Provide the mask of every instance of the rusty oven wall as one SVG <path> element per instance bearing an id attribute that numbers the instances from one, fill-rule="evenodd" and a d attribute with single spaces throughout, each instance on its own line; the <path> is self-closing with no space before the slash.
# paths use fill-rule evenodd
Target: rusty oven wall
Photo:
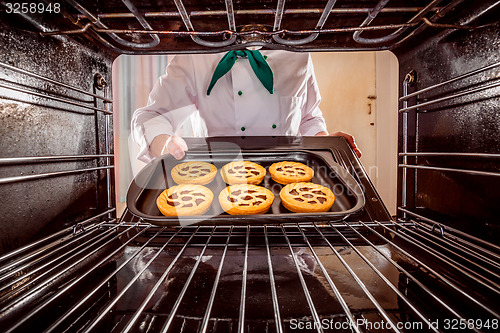
<path id="1" fill-rule="evenodd" d="M 6 252 L 106 210 L 106 171 L 93 171 L 48 178 L 9 183 L 0 185 L 0 253 Z M 0 158 L 64 155 L 105 154 L 104 140 L 105 128 L 104 113 L 55 101 L 0 87 Z M 0 62 L 10 65 L 92 92 L 94 74 L 101 73 L 110 84 L 113 55 L 104 52 L 82 39 L 77 41 L 65 37 L 49 38 L 39 36 L 39 28 L 15 16 L 4 14 L 0 18 Z M 93 106 L 94 98 L 28 76 L 0 66 L 0 80 L 1 84 L 71 100 Z M 79 161 L 0 165 L 0 178 L 37 174 L 63 170 L 85 169 L 104 165 L 104 159 L 88 159 Z M 103 108 L 102 101 L 97 106 Z"/>
<path id="2" fill-rule="evenodd" d="M 500 177 L 466 174 L 464 173 L 408 169 L 408 197 L 407 208 L 420 214 L 497 244 L 500 225 Z M 448 152 L 500 154 L 500 86 L 428 106 L 408 113 L 408 152 Z M 418 39 L 396 50 L 400 65 L 400 94 L 402 95 L 402 83 L 406 74 L 413 70 L 418 74 L 415 86 L 409 88 L 409 93 L 413 92 L 500 61 L 500 5 L 493 10 L 473 21 L 469 24 L 480 27 L 473 30 L 458 30 L 442 33 L 431 39 Z M 407 163 L 420 165 L 499 172 L 499 159 L 495 157 L 410 157 Z M 500 81 L 500 73 L 497 67 L 417 96 L 419 103 Z M 456 18 L 462 22 L 466 22 L 492 4 L 482 0 L 474 10 L 465 10 L 466 14 Z M 399 152 L 403 152 L 403 116 L 399 114 Z M 403 169 L 399 168 L 399 178 L 398 193 L 402 193 L 402 177 Z M 408 106 L 415 105 L 416 98 L 409 100 Z M 403 206 L 400 198 L 397 206 Z M 399 157 L 399 163 L 403 163 L 403 158 Z"/>

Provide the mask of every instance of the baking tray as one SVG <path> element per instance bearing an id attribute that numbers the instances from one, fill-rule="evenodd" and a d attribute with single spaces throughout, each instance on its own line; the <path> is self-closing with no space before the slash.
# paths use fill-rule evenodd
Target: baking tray
<path id="1" fill-rule="evenodd" d="M 342 220 L 362 210 L 365 203 L 363 191 L 358 183 L 345 169 L 335 162 L 332 152 L 328 150 L 281 150 L 277 149 L 265 150 L 209 151 L 187 151 L 184 159 L 179 161 L 167 154 L 152 161 L 141 170 L 130 184 L 127 194 L 127 206 L 131 213 L 146 222 L 164 226 L 188 225 L 193 224 L 206 225 L 223 224 L 227 225 L 256 224 L 275 224 Z M 218 196 L 221 190 L 228 186 L 222 179 L 220 175 L 220 169 L 223 165 L 236 160 L 248 160 L 259 164 L 267 169 L 272 163 L 283 161 L 291 161 L 300 162 L 309 166 L 314 170 L 313 182 L 330 188 L 335 195 L 335 201 L 329 212 L 315 213 L 296 213 L 288 211 L 281 203 L 279 192 L 284 185 L 279 184 L 272 180 L 268 171 L 261 185 L 272 191 L 276 197 L 269 211 L 265 214 L 247 215 L 229 215 L 222 210 L 218 201 Z M 166 188 L 176 185 L 171 176 L 171 170 L 175 165 L 189 161 L 202 161 L 214 164 L 218 170 L 216 177 L 211 183 L 206 185 L 214 194 L 214 199 L 209 211 L 202 215 L 192 216 L 172 217 L 162 216 L 156 205 L 156 199 Z"/>

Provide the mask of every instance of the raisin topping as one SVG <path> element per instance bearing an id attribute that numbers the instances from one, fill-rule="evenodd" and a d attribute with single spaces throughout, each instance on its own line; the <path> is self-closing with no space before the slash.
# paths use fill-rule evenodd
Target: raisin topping
<path id="1" fill-rule="evenodd" d="M 284 170 L 280 167 L 276 169 L 276 171 L 280 171 Z"/>
<path id="2" fill-rule="evenodd" d="M 257 201 L 252 204 L 255 206 L 257 206 L 261 204 L 263 202 L 259 201 Z"/>
<path id="3" fill-rule="evenodd" d="M 242 198 L 244 200 L 250 200 L 254 197 L 248 195 Z"/>
<path id="4" fill-rule="evenodd" d="M 239 196 L 237 195 L 241 194 L 241 190 L 238 190 L 231 193 L 231 194 L 235 196 Z"/>
<path id="5" fill-rule="evenodd" d="M 201 172 L 210 173 L 210 170 L 208 169 L 202 169 L 200 170 Z"/>
<path id="6" fill-rule="evenodd" d="M 191 174 L 194 174 L 199 172 L 196 170 L 192 170 L 188 172 Z"/>
<path id="7" fill-rule="evenodd" d="M 316 201 L 308 201 L 309 204 L 316 204 Z"/>
<path id="8" fill-rule="evenodd" d="M 205 197 L 206 196 L 202 193 L 193 193 L 190 195 L 197 196 L 201 196 Z"/>
<path id="9" fill-rule="evenodd" d="M 177 173 L 181 176 L 186 176 L 187 174 L 179 172 Z"/>
<path id="10" fill-rule="evenodd" d="M 251 171 L 251 173 L 255 175 L 259 175 L 259 172 L 257 171 Z"/>
<path id="11" fill-rule="evenodd" d="M 285 169 L 292 168 L 292 166 L 284 166 Z"/>
<path id="12" fill-rule="evenodd" d="M 252 170 L 255 168 L 251 167 L 245 167 L 246 170 Z"/>
<path id="13" fill-rule="evenodd" d="M 296 189 L 292 189 L 289 193 L 292 195 L 299 195 L 299 193 Z"/>
<path id="14" fill-rule="evenodd" d="M 252 177 L 252 175 L 246 175 L 246 178 L 248 178 Z"/>
<path id="15" fill-rule="evenodd" d="M 174 201 L 173 204 L 173 206 L 178 206 L 182 204 L 179 202 Z"/>
<path id="16" fill-rule="evenodd" d="M 299 171 L 298 174 L 302 176 L 306 175 L 306 173 L 302 172 Z"/>
<path id="17" fill-rule="evenodd" d="M 202 199 L 199 198 L 195 200 L 196 205 L 199 205 L 206 200 Z"/>
<path id="18" fill-rule="evenodd" d="M 193 204 L 191 203 L 189 203 L 182 206 L 183 207 L 193 207 Z"/>
<path id="19" fill-rule="evenodd" d="M 257 192 L 258 191 L 252 190 L 248 190 L 247 193 L 249 193 L 249 194 Z"/>
<path id="20" fill-rule="evenodd" d="M 242 174 L 246 174 L 246 172 L 244 171 L 240 171 L 237 173 Z"/>
<path id="21" fill-rule="evenodd" d="M 327 198 L 323 197 L 318 197 L 317 200 L 322 204 L 327 201 Z"/>
<path id="22" fill-rule="evenodd" d="M 230 174 L 234 174 L 236 172 L 234 171 L 231 169 L 230 168 L 227 172 Z"/>
<path id="23" fill-rule="evenodd" d="M 188 194 L 192 191 L 190 190 L 184 190 L 186 191 L 181 191 L 180 194 L 183 195 Z"/>
<path id="24" fill-rule="evenodd" d="M 201 165 L 196 165 L 191 167 L 194 169 L 198 169 L 202 167 Z"/>
<path id="25" fill-rule="evenodd" d="M 183 201 L 188 201 L 192 199 L 192 197 L 188 196 L 184 196 L 180 199 Z"/>
<path id="26" fill-rule="evenodd" d="M 304 194 L 303 197 L 308 198 L 310 198 L 315 197 L 311 194 Z"/>
<path id="27" fill-rule="evenodd" d="M 177 199 L 178 197 L 176 193 L 172 193 L 169 197 L 168 195 L 168 198 L 173 199 Z"/>
<path id="28" fill-rule="evenodd" d="M 303 187 L 298 189 L 301 191 L 309 191 L 312 189 L 307 187 Z"/>
<path id="29" fill-rule="evenodd" d="M 320 195 L 326 196 L 326 194 L 319 190 L 314 190 L 316 191 L 310 191 L 315 194 Z"/>
<path id="30" fill-rule="evenodd" d="M 172 205 L 170 206 L 174 206 L 174 202 L 172 201 L 167 200 L 167 204 Z"/>
<path id="31" fill-rule="evenodd" d="M 239 166 L 236 166 L 233 168 L 237 170 L 243 168 L 243 165 L 237 165 Z"/>
<path id="32" fill-rule="evenodd" d="M 188 171 L 190 169 L 189 166 L 187 166 L 183 168 L 180 169 L 183 171 Z"/>
<path id="33" fill-rule="evenodd" d="M 297 201 L 302 202 L 305 201 L 301 198 L 293 198 Z"/>
<path id="34" fill-rule="evenodd" d="M 249 206 L 249 204 L 248 204 L 247 204 L 242 203 L 238 205 L 242 206 Z"/>

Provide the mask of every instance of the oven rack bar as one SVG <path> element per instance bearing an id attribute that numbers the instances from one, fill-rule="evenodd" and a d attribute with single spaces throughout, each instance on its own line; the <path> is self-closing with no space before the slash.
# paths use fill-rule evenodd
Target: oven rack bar
<path id="1" fill-rule="evenodd" d="M 3 67 L 13 71 L 27 75 L 31 77 L 39 79 L 50 83 L 59 86 L 93 97 L 104 101 L 105 102 L 110 103 L 114 102 L 111 99 L 92 93 L 59 81 L 31 72 L 2 62 L 0 62 L 0 67 Z"/>
<path id="2" fill-rule="evenodd" d="M 91 154 L 87 155 L 83 154 L 81 155 L 54 155 L 40 156 L 18 157 L 6 157 L 0 158 L 0 165 L 11 165 L 33 163 L 55 162 L 72 161 L 77 161 L 81 160 L 92 159 L 107 158 L 114 157 L 114 154 Z"/>
<path id="3" fill-rule="evenodd" d="M 94 220 L 116 211 L 116 209 L 112 208 L 79 222 L 75 222 L 73 225 L 41 239 L 22 247 L 16 249 L 0 256 L 0 264 L 4 265 L 0 271 L 2 273 L 4 269 L 8 269 L 21 263 L 26 260 L 29 260 L 33 256 L 38 256 L 51 249 L 51 248 L 63 246 L 67 240 L 78 237 L 88 230 L 97 226 L 109 227 L 109 221 L 105 221 L 95 224 Z M 33 249 L 37 249 L 26 256 L 23 253 Z M 7 264 L 6 263 L 9 259 L 13 260 Z M 94 225 L 88 225 L 93 221 Z"/>
<path id="4" fill-rule="evenodd" d="M 170 228 L 121 223 L 114 223 L 105 228 L 101 223 L 96 230 L 101 232 L 101 240 L 87 240 L 89 245 L 83 242 L 78 256 L 51 259 L 46 261 L 55 267 L 71 260 L 72 268 L 95 256 L 98 250 L 115 243 L 105 254 L 96 258 L 96 263 L 79 273 L 69 282 L 41 302 L 35 309 L 19 317 L 17 322 L 10 322 L 7 332 L 12 332 L 23 328 L 43 310 L 53 306 L 73 289 L 91 283 L 89 291 L 63 314 L 56 317 L 46 332 L 59 331 L 66 325 L 73 325 L 72 319 L 82 311 L 87 310 L 89 300 L 101 293 L 103 288 L 118 276 L 122 270 L 132 265 L 144 250 L 153 251 L 146 262 L 121 287 L 97 313 L 90 322 L 77 323 L 84 332 L 99 328 L 99 323 L 118 311 L 117 304 L 122 297 L 136 289 L 139 279 L 143 282 L 145 272 L 154 272 L 147 267 L 156 264 L 161 253 L 168 251 L 174 257 L 157 278 L 153 279 L 154 285 L 144 297 L 135 293 L 141 300 L 141 305 L 135 309 L 133 315 L 127 315 L 122 325 L 122 332 L 132 331 L 139 323 L 144 324 L 145 312 L 161 321 L 162 331 L 166 331 L 178 319 L 185 314 L 179 313 L 180 306 L 187 301 L 186 296 L 199 269 L 201 260 L 210 248 L 210 257 L 217 251 L 219 258 L 215 267 L 217 272 L 207 288 L 212 290 L 203 315 L 196 319 L 201 327 L 200 332 L 209 331 L 217 318 L 212 317 L 212 310 L 218 301 L 217 296 L 222 287 L 220 281 L 233 264 L 227 258 L 232 244 L 238 244 L 245 254 L 241 288 L 241 298 L 237 301 L 240 310 L 235 318 L 224 320 L 238 322 L 239 331 L 246 332 L 245 314 L 253 304 L 248 302 L 248 290 L 251 268 L 248 263 L 249 253 L 254 238 L 259 235 L 264 237 L 261 248 L 269 270 L 269 291 L 274 295 L 272 304 L 277 332 L 285 330 L 283 325 L 290 324 L 290 317 L 283 311 L 281 282 L 274 274 L 283 269 L 278 262 L 286 253 L 275 243 L 278 237 L 287 245 L 290 262 L 288 266 L 300 282 L 303 296 L 309 305 L 310 314 L 306 316 L 317 323 L 328 315 L 316 304 L 318 295 L 311 291 L 309 277 L 311 273 L 303 265 L 303 255 L 307 253 L 319 269 L 317 274 L 326 280 L 332 294 L 340 304 L 343 312 L 340 318 L 350 321 L 353 331 L 363 331 L 362 327 L 357 327 L 357 320 L 363 317 L 363 311 L 349 306 L 344 297 L 345 291 L 339 290 L 338 269 L 332 270 L 329 257 L 336 258 L 365 297 L 373 302 L 375 313 L 395 328 L 400 319 L 397 314 L 399 310 L 382 305 L 367 283 L 366 276 L 359 273 L 366 269 L 375 274 L 420 321 L 428 324 L 431 319 L 424 306 L 405 292 L 397 282 L 380 266 L 381 260 L 385 260 L 436 302 L 440 308 L 458 318 L 467 319 L 466 315 L 456 309 L 435 286 L 429 285 L 417 275 L 401 265 L 397 259 L 403 255 L 438 277 L 439 273 L 407 252 L 402 246 L 414 240 L 403 227 L 395 228 L 383 222 L 374 222 L 378 225 L 370 226 L 360 220 L 357 227 L 346 222 L 341 228 L 331 223 L 327 226 L 314 223 L 307 225 L 195 227 Z M 196 260 L 171 311 L 166 313 L 167 317 L 153 313 L 148 305 L 153 298 L 158 299 L 159 289 L 167 278 L 173 278 L 182 258 L 195 255 Z M 130 254 L 111 271 L 101 276 L 98 281 L 86 281 L 86 277 L 123 251 Z M 0 301 L 1 312 L 5 313 L 22 305 L 22 298 L 36 296 L 33 291 L 23 293 L 19 289 L 20 299 L 10 300 L 8 306 Z M 46 281 L 34 290 L 40 294 L 45 286 L 64 272 L 46 268 L 53 277 L 44 277 Z M 19 271 L 26 278 L 42 266 L 33 261 L 31 268 L 23 268 Z M 350 248 L 365 266 L 353 265 L 352 258 L 346 255 L 343 248 Z M 193 252 L 192 245 L 204 239 L 204 247 Z M 220 238 L 224 248 L 213 247 L 216 236 Z M 467 292 L 456 285 L 455 293 L 460 296 Z M 389 244 L 396 254 L 391 254 L 386 250 Z M 91 235 L 92 231 L 88 229 L 79 234 Z M 431 254 L 429 250 L 423 247 L 421 252 Z M 384 241 L 385 246 L 377 245 L 379 241 Z M 412 233 L 421 232 L 417 227 Z M 183 247 L 171 247 L 175 243 Z M 86 251 L 86 246 L 94 251 Z M 325 256 L 327 248 L 330 254 Z M 458 270 L 457 275 L 464 275 Z"/>
<path id="5" fill-rule="evenodd" d="M 275 15 L 276 11 L 275 9 L 237 9 L 233 11 L 235 15 Z M 325 8 L 305 8 L 301 9 L 297 8 L 284 8 L 284 15 L 301 14 L 322 14 L 324 9 Z M 227 16 L 227 10 L 194 10 L 189 12 L 189 17 L 220 16 Z M 330 14 L 368 14 L 373 8 L 332 8 Z M 409 13 L 421 11 L 423 7 L 384 7 L 381 12 L 384 13 Z M 142 12 L 143 16 L 146 17 L 179 18 L 180 16 L 179 11 L 164 11 L 162 12 Z M 101 13 L 95 15 L 100 19 L 111 19 L 132 18 L 134 17 L 132 13 Z M 81 20 L 86 18 L 84 15 L 78 14 L 77 18 Z M 441 7 L 436 7 L 432 10 L 437 13 L 441 10 Z"/>
<path id="6" fill-rule="evenodd" d="M 102 112 L 108 114 L 112 114 L 112 112 L 107 110 L 77 102 L 70 100 L 37 92 L 26 89 L 10 86 L 11 85 L 0 84 L 0 88 L 8 89 L 9 90 L 24 93 L 29 95 L 36 96 L 55 101 L 92 110 L 95 111 Z M 28 103 L 32 103 L 25 100 L 22 102 Z M 5 98 L 12 99 L 7 96 L 2 97 Z M 89 101 L 89 103 L 94 103 L 94 101 Z"/>
<path id="7" fill-rule="evenodd" d="M 497 177 L 500 176 L 500 172 L 496 172 L 480 171 L 468 169 L 450 168 L 421 165 L 402 164 L 398 164 L 398 167 L 403 168 L 410 168 L 414 169 L 431 170 L 436 171 L 453 172 L 464 173 L 474 175 L 489 176 L 493 176 Z"/>
<path id="8" fill-rule="evenodd" d="M 415 109 L 424 107 L 442 102 L 452 99 L 475 93 L 490 89 L 497 87 L 500 87 L 500 82 L 494 82 L 496 83 L 487 84 L 481 87 L 474 88 L 450 95 L 443 97 L 416 104 L 408 107 L 401 108 L 399 111 L 401 113 L 407 112 Z"/>
<path id="9" fill-rule="evenodd" d="M 50 35 L 83 33 L 88 32 L 109 48 L 122 53 L 129 53 L 129 50 L 122 50 L 111 44 L 101 37 L 99 33 L 107 34 L 115 42 L 132 50 L 143 50 L 152 49 L 159 44 L 159 35 L 188 36 L 198 45 L 214 48 L 226 47 L 234 44 L 238 36 L 243 35 L 236 31 L 235 15 L 275 15 L 274 32 L 267 32 L 277 44 L 288 46 L 296 46 L 312 43 L 320 34 L 353 32 L 353 40 L 359 44 L 366 45 L 379 44 L 368 49 L 375 50 L 387 49 L 387 46 L 379 46 L 397 38 L 410 28 L 417 27 L 418 33 L 428 27 L 439 29 L 471 29 L 467 26 L 435 23 L 431 20 L 441 18 L 436 14 L 429 20 L 424 16 L 432 12 L 442 14 L 442 8 L 437 6 L 441 0 L 429 0 L 428 4 L 422 7 L 403 7 L 385 8 L 389 0 L 382 0 L 373 8 L 333 8 L 337 0 L 329 0 L 324 9 L 310 8 L 291 8 L 286 9 L 284 0 L 279 0 L 276 9 L 250 9 L 234 10 L 233 0 L 225 0 L 226 10 L 205 10 L 189 11 L 181 0 L 174 0 L 178 12 L 141 12 L 128 0 L 121 0 L 130 12 L 126 13 L 106 13 L 96 14 L 92 13 L 75 0 L 68 0 L 69 4 L 73 6 L 79 13 L 74 19 L 66 12 L 64 16 L 80 28 L 76 30 L 41 32 L 42 35 Z M 279 29 L 282 18 L 286 14 L 321 14 L 315 29 L 309 29 L 298 31 Z M 205 16 L 227 16 L 230 29 L 226 30 L 204 32 L 196 30 L 190 18 Z M 339 15 L 368 14 L 364 22 L 356 27 L 332 29 L 321 29 L 331 13 Z M 152 27 L 146 19 L 151 17 L 170 18 L 180 18 L 187 31 L 159 30 Z M 417 12 L 410 20 L 403 24 L 370 25 L 379 13 L 394 14 L 397 18 L 402 13 L 411 13 Z M 127 30 L 110 28 L 102 22 L 102 19 L 124 19 L 127 18 L 136 18 L 144 29 L 131 29 Z M 154 40 L 148 43 L 130 42 L 118 36 L 120 34 L 146 34 Z M 396 30 L 386 35 L 376 38 L 366 38 L 360 37 L 361 32 L 369 30 Z M 200 38 L 208 35 L 225 37 L 220 41 L 210 41 Z M 285 35 L 305 35 L 309 36 L 301 39 L 286 39 Z M 454 7 L 463 0 L 456 0 L 445 7 Z M 91 21 L 84 25 L 80 21 L 84 19 Z M 255 34 L 262 34 L 262 30 L 249 32 Z"/>
<path id="10" fill-rule="evenodd" d="M 71 170 L 57 171 L 53 172 L 43 173 L 32 175 L 15 176 L 9 177 L 4 177 L 0 178 L 0 185 L 12 183 L 21 182 L 40 179 L 44 179 L 46 178 L 62 176 L 74 174 L 101 170 L 105 170 L 114 168 L 114 165 L 110 165 L 106 166 L 88 168 Z"/>

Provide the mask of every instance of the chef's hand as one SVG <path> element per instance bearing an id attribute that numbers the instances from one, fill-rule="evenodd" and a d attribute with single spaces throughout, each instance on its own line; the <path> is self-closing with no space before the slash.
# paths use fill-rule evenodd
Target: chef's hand
<path id="1" fill-rule="evenodd" d="M 185 153 L 188 149 L 186 142 L 180 137 L 176 136 L 171 136 L 162 134 L 155 137 L 152 142 L 150 146 L 150 150 L 152 154 L 156 157 L 167 154 L 171 154 L 175 158 L 178 160 L 182 159 L 185 155 Z"/>
<path id="2" fill-rule="evenodd" d="M 359 159 L 362 155 L 362 154 L 355 142 L 355 138 L 351 135 L 347 133 L 343 132 L 339 131 L 341 132 L 336 132 L 332 134 L 329 135 L 332 136 L 340 136 L 345 137 L 348 142 L 358 157 Z M 323 131 L 318 133 L 317 132 L 316 136 L 324 136 L 328 135 L 328 133 Z"/>

